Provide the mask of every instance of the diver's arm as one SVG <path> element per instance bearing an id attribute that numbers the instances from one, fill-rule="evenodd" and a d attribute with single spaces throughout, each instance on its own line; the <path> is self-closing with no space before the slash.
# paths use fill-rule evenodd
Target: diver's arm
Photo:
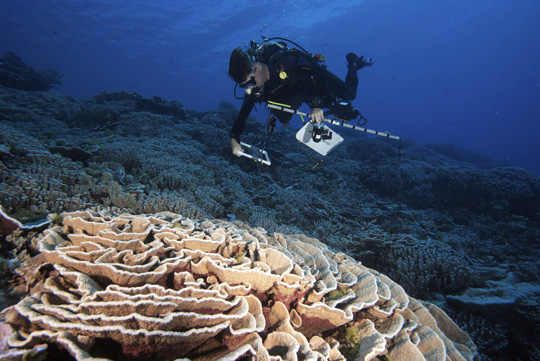
<path id="1" fill-rule="evenodd" d="M 245 125 L 247 119 L 255 103 L 255 99 L 254 95 L 250 95 L 245 98 L 238 115 L 233 125 L 232 129 L 230 133 L 232 150 L 234 155 L 240 156 L 239 152 L 242 150 L 239 143 L 240 141 L 240 137 L 243 132 Z"/>
<path id="2" fill-rule="evenodd" d="M 310 116 L 312 121 L 321 124 L 324 122 L 324 113 L 323 108 L 327 108 L 332 101 L 331 97 L 328 93 L 327 81 L 326 77 L 322 76 L 320 71 L 313 71 L 311 77 L 314 82 L 309 85 L 306 90 L 307 92 L 308 106 L 309 104 L 311 108 L 311 112 Z"/>
<path id="3" fill-rule="evenodd" d="M 310 98 L 309 105 L 311 106 L 311 110 L 310 117 L 312 121 L 321 124 L 324 122 L 324 114 L 323 109 L 325 106 L 324 104 L 325 98 L 324 96 L 314 95 L 310 95 L 311 100 Z"/>

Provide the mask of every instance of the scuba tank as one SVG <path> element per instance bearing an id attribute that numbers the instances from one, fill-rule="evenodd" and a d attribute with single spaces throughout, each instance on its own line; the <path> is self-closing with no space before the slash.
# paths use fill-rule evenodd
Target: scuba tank
<path id="1" fill-rule="evenodd" d="M 299 52 L 301 55 L 309 58 L 317 63 L 322 63 L 326 61 L 326 57 L 319 53 L 315 54 L 311 54 L 301 46 L 295 42 L 286 38 L 278 37 L 267 38 L 262 35 L 263 42 L 261 45 L 253 40 L 250 41 L 250 48 L 255 50 L 255 55 L 256 61 L 261 61 L 265 62 L 269 61 L 273 54 L 280 51 L 285 52 Z M 289 48 L 287 43 L 290 43 L 298 48 Z M 273 41 L 278 40 L 280 41 Z"/>
<path id="2" fill-rule="evenodd" d="M 295 42 L 286 38 L 278 37 L 267 38 L 261 35 L 263 42 L 259 43 L 254 40 L 250 41 L 248 49 L 246 51 L 249 55 L 252 62 L 261 62 L 267 64 L 278 63 L 280 58 L 288 54 L 293 54 L 306 60 L 304 61 L 314 67 L 319 67 L 326 68 L 326 65 L 320 64 L 326 61 L 326 57 L 321 54 L 311 54 L 301 46 Z M 278 69 L 279 77 L 283 80 L 287 79 L 288 76 L 284 69 Z M 240 97 L 236 95 L 236 91 L 238 84 L 236 84 L 233 92 L 236 99 L 242 99 L 245 97 Z M 244 89 L 246 95 L 250 95 L 253 90 L 249 88 Z M 288 42 L 296 47 L 289 48 Z"/>

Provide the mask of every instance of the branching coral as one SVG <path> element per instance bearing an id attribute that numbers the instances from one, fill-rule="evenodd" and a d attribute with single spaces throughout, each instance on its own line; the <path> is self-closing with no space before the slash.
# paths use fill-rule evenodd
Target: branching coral
<path id="1" fill-rule="evenodd" d="M 376 265 L 378 269 L 388 274 L 408 290 L 414 290 L 416 295 L 424 297 L 434 293 L 452 293 L 465 289 L 467 285 L 471 283 L 474 276 L 473 269 L 464 255 L 454 250 L 446 244 L 433 239 L 423 240 L 405 236 L 392 239 L 363 239 L 359 237 L 359 242 L 367 242 L 366 248 L 373 252 L 367 252 L 359 257 L 363 262 L 372 267 Z"/>

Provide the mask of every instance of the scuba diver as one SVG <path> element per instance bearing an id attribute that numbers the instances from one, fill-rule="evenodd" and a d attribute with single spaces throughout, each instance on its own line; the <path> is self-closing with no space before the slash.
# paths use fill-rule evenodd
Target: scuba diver
<path id="1" fill-rule="evenodd" d="M 325 68 L 327 67 L 320 63 L 326 60 L 321 54 L 312 55 L 297 44 L 287 39 L 281 38 L 276 38 L 264 39 L 262 46 L 252 40 L 249 48 L 245 51 L 239 46 L 231 52 L 228 75 L 236 82 L 235 91 L 236 97 L 236 86 L 244 89 L 245 93 L 240 111 L 230 133 L 232 150 L 234 155 L 241 156 L 243 150 L 240 144 L 240 137 L 244 129 L 245 123 L 256 102 L 272 102 L 286 105 L 296 111 L 304 102 L 311 107 L 311 121 L 322 124 L 325 116 L 324 108 L 330 108 L 341 100 L 351 101 L 356 98 L 358 82 L 357 70 L 367 66 L 372 66 L 374 62 L 350 52 L 346 56 L 348 71 L 344 82 Z M 271 134 L 275 128 L 276 118 L 283 124 L 287 125 L 293 114 L 289 112 L 272 109 L 268 124 L 267 133 Z M 351 107 L 348 102 L 350 115 L 347 119 L 352 119 L 359 115 L 358 110 Z M 288 48 L 287 43 L 281 41 L 273 42 L 274 39 L 284 40 L 295 45 L 300 49 Z"/>

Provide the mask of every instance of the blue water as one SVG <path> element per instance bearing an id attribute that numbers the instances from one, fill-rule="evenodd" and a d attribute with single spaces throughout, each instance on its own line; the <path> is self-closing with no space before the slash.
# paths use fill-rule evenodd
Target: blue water
<path id="1" fill-rule="evenodd" d="M 329 68 L 338 75 L 345 76 L 345 53 L 353 51 L 376 59 L 373 67 L 361 70 L 358 97 L 354 103 L 368 119 L 370 128 L 388 131 L 419 143 L 449 143 L 540 173 L 540 144 L 538 137 L 540 130 L 540 0 L 430 0 L 282 1 L 214 0 L 210 1 L 132 0 L 117 1 L 47 0 L 35 1 L 3 0 L 0 4 L 0 55 L 12 50 L 28 64 L 40 70 L 52 69 L 64 74 L 63 83 L 55 90 L 80 98 L 86 98 L 106 90 L 134 90 L 148 97 L 155 95 L 180 101 L 188 108 L 201 111 L 215 108 L 222 100 L 241 105 L 232 95 L 233 83 L 226 77 L 230 50 L 262 36 L 282 36 L 295 40 L 310 51 L 325 53 Z M 265 118 L 265 112 L 259 112 L 256 117 Z"/>

